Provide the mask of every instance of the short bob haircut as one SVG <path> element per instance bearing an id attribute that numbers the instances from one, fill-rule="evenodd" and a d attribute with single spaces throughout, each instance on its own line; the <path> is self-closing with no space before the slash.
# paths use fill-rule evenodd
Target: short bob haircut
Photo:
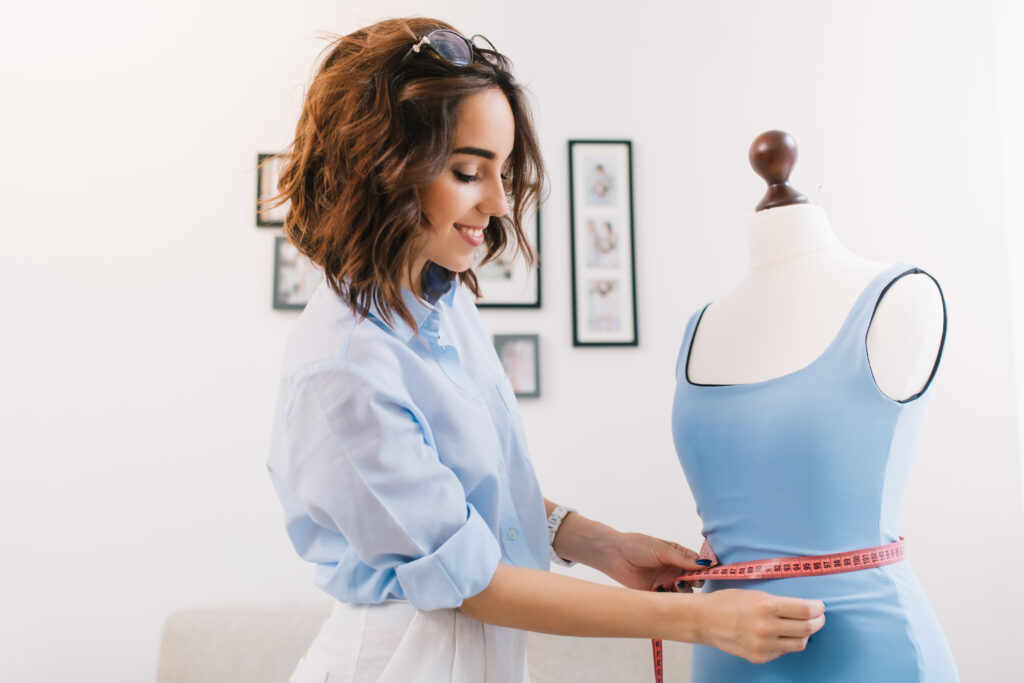
<path id="1" fill-rule="evenodd" d="M 443 22 L 427 18 L 389 19 L 333 40 L 306 93 L 294 141 L 284 153 L 286 161 L 280 180 L 281 193 L 274 201 L 291 200 L 284 227 L 287 238 L 323 272 L 330 287 L 349 303 L 355 315 L 366 315 L 372 302 L 389 325 L 396 314 L 415 329 L 414 319 L 401 298 L 401 285 L 429 224 L 421 206 L 421 190 L 446 169 L 453 146 L 459 105 L 466 97 L 496 87 L 506 96 L 513 114 L 515 130 L 513 148 L 505 174 L 511 214 L 491 218 L 484 234 L 487 261 L 494 258 L 510 245 L 532 266 L 536 259 L 520 226 L 526 207 L 537 204 L 544 179 L 543 164 L 525 94 L 513 77 L 509 59 L 491 50 L 475 47 L 473 62 L 463 67 L 451 65 L 426 50 L 403 59 L 414 43 L 432 30 L 453 28 Z M 456 276 L 479 297 L 476 275 L 470 269 Z M 422 281 L 430 262 L 417 277 Z M 445 270 L 449 280 L 457 275 Z"/>

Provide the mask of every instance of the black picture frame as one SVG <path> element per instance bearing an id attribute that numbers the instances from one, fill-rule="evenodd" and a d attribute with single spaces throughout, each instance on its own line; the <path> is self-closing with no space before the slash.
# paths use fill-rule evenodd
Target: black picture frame
<path id="1" fill-rule="evenodd" d="M 276 310 L 300 310 L 304 309 L 311 295 L 323 280 L 322 272 L 318 269 L 283 236 L 275 236 L 272 308 Z"/>
<path id="2" fill-rule="evenodd" d="M 540 357 L 539 336 L 535 334 L 496 334 L 493 338 L 495 349 L 517 398 L 540 398 Z"/>
<path id="3" fill-rule="evenodd" d="M 269 228 L 280 227 L 284 226 L 284 218 L 289 206 L 289 202 L 273 207 L 264 207 L 264 202 L 278 194 L 278 181 L 284 157 L 279 154 L 269 153 L 257 153 L 256 216 L 256 226 Z"/>
<path id="4" fill-rule="evenodd" d="M 511 247 L 507 248 L 508 257 L 499 259 L 483 266 L 479 265 L 484 252 L 483 248 L 479 251 L 474 267 L 481 293 L 476 302 L 479 309 L 540 309 L 542 303 L 541 268 L 541 218 L 539 209 L 534 211 L 533 216 L 525 215 L 523 228 L 527 238 L 537 255 L 537 263 L 530 269 L 520 255 L 514 253 Z"/>
<path id="5" fill-rule="evenodd" d="M 573 346 L 638 346 L 638 339 L 632 163 L 632 145 L 630 140 L 569 140 L 570 232 L 573 338 Z"/>

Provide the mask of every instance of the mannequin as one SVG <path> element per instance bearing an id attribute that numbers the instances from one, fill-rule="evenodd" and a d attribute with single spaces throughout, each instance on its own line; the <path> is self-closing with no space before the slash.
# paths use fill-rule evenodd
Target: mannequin
<path id="1" fill-rule="evenodd" d="M 776 595 L 820 599 L 826 604 L 825 625 L 808 643 L 806 650 L 759 666 L 699 645 L 693 651 L 693 679 L 766 683 L 784 680 L 796 683 L 886 681 L 905 683 L 957 683 L 956 665 L 937 619 L 904 554 L 899 525 L 902 500 L 946 333 L 945 307 L 939 285 L 920 269 L 900 263 L 889 266 L 853 254 L 838 241 L 824 212 L 787 184 L 797 151 L 790 135 L 772 130 L 755 139 L 750 162 L 770 186 L 748 225 L 750 263 L 744 279 L 721 299 L 692 313 L 680 344 L 672 418 L 674 445 L 700 516 L 708 555 L 728 569 L 727 581 L 709 573 L 702 591 L 712 593 L 733 588 L 765 591 Z M 792 566 L 840 568 L 832 574 L 755 575 L 741 569 L 744 563 L 766 561 L 768 567 L 789 567 L 785 558 L 803 558 Z M 874 564 L 886 553 L 897 553 L 892 564 Z"/>
<path id="2" fill-rule="evenodd" d="M 812 205 L 788 185 L 788 176 L 797 155 L 791 136 L 772 130 L 757 137 L 750 151 L 751 165 L 769 182 L 769 192 L 748 222 L 749 266 L 741 283 L 709 306 L 701 319 L 689 358 L 688 378 L 696 384 L 749 384 L 769 380 L 800 370 L 820 356 L 835 337 L 852 305 L 868 283 L 888 266 L 856 255 L 839 243 L 822 208 Z M 917 272 L 901 278 L 882 296 L 867 338 L 868 354 L 875 380 L 883 394 L 895 400 L 904 400 L 923 390 L 931 375 L 943 336 L 943 306 L 938 288 L 929 276 Z"/>

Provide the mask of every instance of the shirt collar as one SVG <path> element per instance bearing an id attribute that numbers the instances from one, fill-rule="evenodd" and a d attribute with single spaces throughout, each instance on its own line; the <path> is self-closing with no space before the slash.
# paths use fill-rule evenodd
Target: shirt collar
<path id="1" fill-rule="evenodd" d="M 448 289 L 439 299 L 438 301 L 444 304 L 446 308 L 451 308 L 453 304 L 457 287 L 459 281 L 457 277 L 452 280 Z"/>
<path id="2" fill-rule="evenodd" d="M 458 283 L 457 277 L 451 281 L 448 289 L 437 301 L 434 305 L 420 299 L 407 288 L 401 290 L 402 299 L 412 316 L 416 324 L 415 328 L 410 327 L 406 321 L 397 315 L 393 315 L 390 328 L 404 343 L 408 343 L 419 331 L 433 314 L 438 314 L 441 309 L 450 309 L 453 304 Z M 387 326 L 385 319 L 375 302 L 370 301 L 368 314 Z"/>

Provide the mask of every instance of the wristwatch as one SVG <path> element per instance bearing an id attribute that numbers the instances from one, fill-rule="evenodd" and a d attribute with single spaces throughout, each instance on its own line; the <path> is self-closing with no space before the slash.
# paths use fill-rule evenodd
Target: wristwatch
<path id="1" fill-rule="evenodd" d="M 558 531 L 566 516 L 571 512 L 576 512 L 575 509 L 559 505 L 551 513 L 547 519 L 547 525 L 549 537 L 550 555 L 551 561 L 561 566 L 570 567 L 576 564 L 576 562 L 566 560 L 557 555 L 553 546 L 554 540 Z"/>

